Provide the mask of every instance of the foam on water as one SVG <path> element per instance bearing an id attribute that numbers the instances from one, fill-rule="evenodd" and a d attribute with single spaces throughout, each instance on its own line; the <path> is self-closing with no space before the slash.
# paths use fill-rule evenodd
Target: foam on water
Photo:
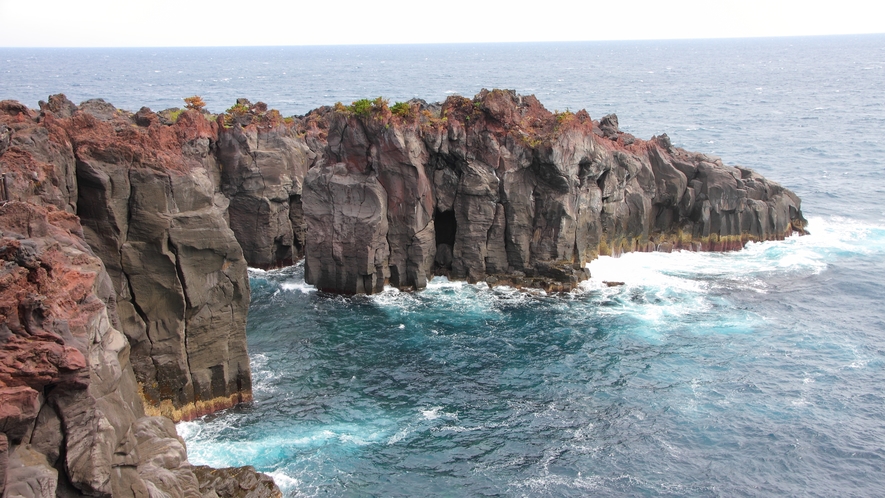
<path id="1" fill-rule="evenodd" d="M 721 156 L 727 164 L 744 164 L 800 195 L 812 235 L 776 243 L 750 244 L 742 253 L 633 255 L 593 262 L 594 279 L 569 295 L 549 295 L 435 280 L 421 293 L 386 292 L 374 297 L 330 297 L 304 284 L 302 266 L 270 271 L 249 270 L 253 297 L 247 326 L 256 402 L 180 426 L 195 463 L 251 464 L 272 475 L 288 496 L 452 496 L 884 496 L 885 398 L 881 393 L 885 363 L 885 247 L 885 169 L 885 111 L 881 70 L 871 71 L 870 54 L 883 53 L 883 35 L 840 37 L 730 40 L 340 47 L 283 47 L 176 49 L 2 49 L 1 89 L 32 107 L 52 93 L 64 93 L 76 102 L 99 97 L 128 110 L 181 106 L 182 95 L 201 94 L 216 113 L 241 97 L 259 98 L 288 116 L 335 102 L 382 95 L 394 101 L 418 97 L 437 102 L 454 93 L 472 97 L 483 87 L 512 88 L 524 95 L 535 94 L 548 109 L 586 109 L 595 118 L 616 112 L 624 130 L 644 139 L 667 131 L 676 146 Z M 610 289 L 602 280 L 627 282 Z"/>
<path id="2" fill-rule="evenodd" d="M 630 287 L 669 289 L 681 292 L 701 292 L 711 289 L 724 288 L 765 292 L 768 284 L 781 278 L 796 277 L 818 274 L 826 269 L 829 261 L 836 258 L 885 253 L 885 227 L 841 218 L 826 218 L 812 217 L 809 222 L 810 235 L 802 236 L 795 235 L 783 241 L 755 243 L 748 243 L 743 250 L 726 253 L 678 251 L 674 253 L 627 253 L 617 258 L 601 257 L 589 264 L 592 278 L 581 286 L 586 290 L 598 290 L 605 287 L 604 282 L 624 282 Z"/>
<path id="3" fill-rule="evenodd" d="M 469 483 L 471 493 L 552 495 L 592 493 L 713 494 L 743 489 L 741 474 L 719 469 L 730 480 L 723 486 L 686 478 L 700 473 L 697 461 L 728 461 L 732 446 L 749 439 L 755 446 L 772 446 L 771 436 L 753 434 L 761 425 L 772 434 L 794 431 L 797 420 L 820 419 L 820 413 L 833 414 L 833 400 L 825 395 L 847 379 L 864 378 L 885 363 L 880 355 L 843 336 L 795 335 L 763 304 L 786 297 L 781 288 L 819 276 L 846 261 L 877 257 L 885 251 L 884 227 L 840 218 L 814 217 L 809 226 L 812 235 L 749 245 L 743 251 L 726 253 L 635 253 L 591 262 L 592 278 L 571 294 L 549 295 L 434 278 L 422 292 L 403 292 L 390 288 L 375 296 L 329 297 L 308 290 L 301 266 L 271 271 L 249 270 L 254 294 L 249 331 L 255 403 L 219 415 L 177 425 L 194 463 L 224 466 L 249 464 L 272 474 L 287 496 L 358 493 L 396 495 L 417 485 L 430 496 Z M 671 471 L 659 475 L 657 454 L 669 455 Z M 790 494 L 790 484 L 767 487 L 768 492 Z M 791 458 L 776 445 L 765 452 Z M 743 465 L 737 472 L 751 475 L 760 471 Z M 802 432 L 789 436 L 803 441 Z"/>

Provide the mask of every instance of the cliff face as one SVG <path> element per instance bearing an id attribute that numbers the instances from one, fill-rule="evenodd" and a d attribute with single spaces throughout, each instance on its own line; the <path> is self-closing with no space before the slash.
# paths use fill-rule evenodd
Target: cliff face
<path id="1" fill-rule="evenodd" d="M 47 117 L 34 127 L 33 138 L 6 153 L 13 158 L 26 149 L 58 191 L 49 201 L 82 217 L 88 241 L 105 262 L 118 291 L 122 328 L 132 342 L 134 363 L 147 397 L 179 415 L 198 414 L 248 397 L 248 371 L 243 369 L 244 348 L 235 344 L 222 364 L 201 361 L 199 351 L 185 352 L 187 329 L 203 335 L 206 323 L 225 321 L 235 330 L 241 324 L 249 296 L 238 250 L 250 265 L 262 268 L 286 265 L 304 256 L 307 281 L 326 291 L 349 293 L 379 292 L 386 283 L 401 288 L 422 288 L 434 274 L 479 281 L 566 290 L 587 277 L 584 264 L 599 255 L 628 251 L 733 250 L 750 240 L 772 240 L 805 230 L 798 197 L 746 168 L 724 166 L 720 159 L 673 147 L 666 135 L 644 141 L 620 132 L 616 115 L 593 121 L 585 111 L 550 114 L 536 99 L 501 90 L 483 91 L 472 100 L 453 96 L 440 105 L 414 101 L 393 111 L 381 99 L 352 106 L 323 107 L 297 119 L 284 119 L 261 103 L 253 105 L 243 98 L 216 122 L 193 110 L 174 118 L 167 110 L 159 116 L 144 108 L 133 116 L 97 100 L 77 107 L 58 95 L 42 106 Z M 218 239 L 201 249 L 182 239 L 198 225 Z M 199 295 L 196 273 L 206 281 L 229 281 L 219 293 L 229 297 Z M 0 148 L 11 140 L 8 132 L 0 134 Z M 225 229 L 222 218 L 232 230 L 236 244 Z M 188 369 L 185 358 L 197 359 Z M 139 294 L 148 297 L 141 308 Z"/>
<path id="2" fill-rule="evenodd" d="M 146 417 L 130 361 L 130 349 L 125 336 L 113 325 L 114 287 L 102 263 L 85 243 L 77 217 L 64 211 L 11 200 L 0 205 L 0 407 L 0 491 L 5 496 L 43 497 L 68 496 L 168 496 L 173 497 L 226 495 L 224 484 L 202 469 L 189 466 L 184 445 L 168 417 Z M 250 475 L 252 496 L 280 496 L 271 479 L 249 469 L 239 470 Z"/>
<path id="3" fill-rule="evenodd" d="M 455 96 L 438 105 L 416 100 L 390 108 L 382 99 L 321 108 L 299 118 L 286 118 L 244 99 L 219 117 L 196 110 L 128 113 L 98 99 L 76 106 L 61 95 L 53 96 L 36 112 L 14 101 L 0 101 L 0 393 L 0 489 L 30 497 L 84 493 L 96 495 L 269 496 L 279 492 L 268 479 L 251 470 L 192 468 L 169 420 L 187 420 L 252 399 L 245 331 L 249 294 L 246 264 L 266 269 L 305 258 L 305 280 L 326 292 L 375 293 L 386 285 L 419 290 L 434 276 L 566 291 L 588 276 L 584 264 L 599 255 L 628 251 L 733 250 L 750 240 L 776 240 L 805 229 L 799 199 L 791 192 L 745 168 L 727 167 L 717 158 L 673 147 L 666 135 L 644 141 L 621 132 L 613 115 L 594 122 L 585 111 L 550 114 L 534 97 L 485 90 L 472 100 Z"/>
<path id="4" fill-rule="evenodd" d="M 381 291 L 385 282 L 401 288 L 422 288 L 433 274 L 444 274 L 454 278 L 565 290 L 587 277 L 584 264 L 601 254 L 618 254 L 625 251 L 718 250 L 740 249 L 746 241 L 781 239 L 806 227 L 796 195 L 746 168 L 725 167 L 719 159 L 673 147 L 665 134 L 645 142 L 619 131 L 616 115 L 593 121 L 585 112 L 552 114 L 533 97 L 521 97 L 510 91 L 484 91 L 473 100 L 453 96 L 440 106 L 415 101 L 394 115 L 380 99 L 367 108 L 319 109 L 301 123 L 320 159 L 306 176 L 302 200 L 307 230 L 305 273 L 307 282 L 328 291 L 353 293 Z"/>
<path id="5" fill-rule="evenodd" d="M 132 348 L 132 361 L 140 387 L 152 413 L 167 415 L 175 420 L 189 419 L 251 399 L 251 384 L 245 340 L 245 323 L 249 300 L 248 276 L 241 249 L 226 221 L 227 199 L 218 192 L 220 179 L 212 148 L 219 126 L 195 112 L 182 114 L 175 125 L 164 127 L 154 113 L 127 114 L 102 101 L 90 101 L 76 107 L 62 96 L 53 96 L 39 114 L 9 103 L 2 119 L 13 137 L 2 159 L 7 198 L 52 206 L 79 215 L 86 241 L 104 263 L 114 291 L 116 326 L 126 335 Z"/>
<path id="6" fill-rule="evenodd" d="M 229 224 L 242 248 L 247 261 L 252 267 L 266 268 L 293 263 L 302 258 L 305 239 L 303 216 L 300 209 L 303 181 L 309 166 L 316 160 L 316 154 L 287 127 L 247 125 L 246 129 L 241 126 L 219 129 L 215 151 L 221 170 L 221 189 L 230 202 L 228 210 Z"/>

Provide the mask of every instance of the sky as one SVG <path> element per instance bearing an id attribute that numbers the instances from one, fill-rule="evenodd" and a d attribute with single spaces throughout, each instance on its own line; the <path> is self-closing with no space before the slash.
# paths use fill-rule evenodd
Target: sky
<path id="1" fill-rule="evenodd" d="M 0 0 L 0 47 L 261 46 L 568 41 L 754 37 L 885 33 L 885 3 L 881 0 L 796 1 L 762 0 L 593 0 L 537 2 L 534 8 L 518 1 L 460 0 L 429 2 L 394 0 L 248 0 Z"/>

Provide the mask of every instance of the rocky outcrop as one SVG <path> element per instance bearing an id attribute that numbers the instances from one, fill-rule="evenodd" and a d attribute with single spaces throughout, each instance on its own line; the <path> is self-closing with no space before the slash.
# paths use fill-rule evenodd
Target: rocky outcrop
<path id="1" fill-rule="evenodd" d="M 386 283 L 401 288 L 422 288 L 432 275 L 567 291 L 588 276 L 583 266 L 598 255 L 651 250 L 732 250 L 751 240 L 772 240 L 805 230 L 797 196 L 746 168 L 725 166 L 720 159 L 673 147 L 666 134 L 644 141 L 620 131 L 615 114 L 594 122 L 586 112 L 549 113 L 536 99 L 501 90 L 484 91 L 474 98 L 451 97 L 439 105 L 415 100 L 390 109 L 383 99 L 320 108 L 301 118 L 287 118 L 243 99 L 213 122 L 197 111 L 167 110 L 157 115 L 144 108 L 133 116 L 99 100 L 76 106 L 57 95 L 41 105 L 43 120 L 35 129 L 49 137 L 13 147 L 3 155 L 21 163 L 21 150 L 31 152 L 25 170 L 51 180 L 58 194 L 30 193 L 82 216 L 87 238 L 106 264 L 118 291 L 122 328 L 132 342 L 134 363 L 147 397 L 185 415 L 210 410 L 186 404 L 209 396 L 217 407 L 248 398 L 248 375 L 242 375 L 242 354 L 235 352 L 220 366 L 198 361 L 188 371 L 182 329 L 199 331 L 226 312 L 216 297 L 191 295 L 199 284 L 186 285 L 190 255 L 201 253 L 203 263 L 213 258 L 180 238 L 198 224 L 219 235 L 211 244 L 222 265 L 194 263 L 208 280 L 229 279 L 223 294 L 232 297 L 229 323 L 238 327 L 245 311 L 246 286 L 237 252 L 253 267 L 283 266 L 304 256 L 307 281 L 326 291 L 349 293 L 378 292 Z M 7 115 L 30 113 L 23 105 L 7 102 Z M 13 126 L 0 134 L 10 144 L 22 132 Z M 149 296 L 145 309 L 138 306 L 138 294 Z M 232 229 L 236 243 L 226 233 L 222 220 Z"/>
<path id="2" fill-rule="evenodd" d="M 229 201 L 228 213 L 229 224 L 251 266 L 261 268 L 289 265 L 303 257 L 305 234 L 301 202 L 303 181 L 309 167 L 316 159 L 316 154 L 284 124 L 277 114 L 268 114 L 264 104 L 252 105 L 248 100 L 240 99 L 234 109 L 241 111 L 229 118 L 248 124 L 245 128 L 239 125 L 219 128 L 215 151 L 221 170 L 221 189 Z"/>
<path id="3" fill-rule="evenodd" d="M 15 101 L 0 101 L 0 373 L 0 478 L 8 494 L 39 496 L 88 494 L 106 496 L 278 496 L 272 482 L 250 469 L 192 468 L 170 420 L 186 420 L 252 399 L 245 336 L 249 291 L 246 264 L 263 268 L 286 265 L 304 256 L 306 282 L 333 293 L 375 293 L 388 284 L 404 289 L 421 289 L 433 275 L 558 291 L 570 289 L 589 276 L 584 264 L 600 255 L 627 251 L 732 250 L 751 240 L 781 239 L 806 227 L 796 195 L 746 168 L 725 166 L 720 159 L 674 147 L 666 135 L 643 141 L 620 131 L 615 114 L 594 122 L 586 112 L 549 113 L 536 99 L 501 90 L 484 91 L 473 99 L 451 97 L 439 105 L 416 100 L 390 107 L 382 98 L 320 108 L 300 118 L 284 118 L 264 105 L 243 99 L 218 117 L 196 109 L 128 112 L 96 98 L 76 106 L 61 95 L 51 96 L 36 112 Z"/>
<path id="4" fill-rule="evenodd" d="M 584 264 L 601 254 L 618 254 L 626 251 L 717 250 L 740 249 L 747 241 L 780 239 L 805 228 L 798 198 L 791 192 L 746 168 L 724 166 L 720 159 L 673 147 L 666 135 L 644 141 L 619 131 L 617 116 L 608 115 L 597 123 L 584 111 L 551 114 L 534 97 L 496 90 L 484 91 L 472 100 L 453 96 L 441 104 L 428 105 L 421 100 L 399 105 L 394 114 L 382 99 L 316 110 L 301 121 L 301 131 L 319 158 L 305 178 L 302 205 L 306 224 L 305 279 L 323 290 L 347 293 L 377 293 L 385 283 L 401 288 L 422 288 L 434 273 L 475 281 L 568 290 L 587 277 Z"/>
<path id="5" fill-rule="evenodd" d="M 167 415 L 174 420 L 189 419 L 251 399 L 251 383 L 245 339 L 245 323 L 249 300 L 248 278 L 243 254 L 226 220 L 228 200 L 220 192 L 220 175 L 213 151 L 219 125 L 196 111 L 182 112 L 174 126 L 161 125 L 158 116 L 143 108 L 136 117 L 97 99 L 75 106 L 62 96 L 52 96 L 38 114 L 14 102 L 0 103 L 0 119 L 11 132 L 10 145 L 0 158 L 7 199 L 52 206 L 79 215 L 86 241 L 103 261 L 114 290 L 114 325 L 126 335 L 132 348 L 132 361 L 140 389 L 151 413 Z"/>
<path id="6" fill-rule="evenodd" d="M 185 447 L 168 417 L 146 417 L 130 360 L 130 348 L 124 335 L 115 327 L 113 313 L 115 298 L 114 287 L 101 261 L 86 244 L 77 216 L 51 207 L 40 207 L 28 202 L 10 201 L 0 204 L 0 399 L 0 491 L 5 496 L 45 497 L 64 496 L 244 496 L 230 491 L 230 485 L 204 476 L 206 470 L 193 468 L 187 461 Z M 265 483 L 256 496 L 281 496 L 267 477 L 247 468 L 240 471 L 244 483 Z"/>

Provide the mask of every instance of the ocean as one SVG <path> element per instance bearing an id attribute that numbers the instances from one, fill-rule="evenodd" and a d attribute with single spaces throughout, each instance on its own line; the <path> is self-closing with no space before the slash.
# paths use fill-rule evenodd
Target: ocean
<path id="1" fill-rule="evenodd" d="M 247 330 L 255 389 L 254 403 L 177 426 L 193 463 L 218 466 L 251 465 L 272 475 L 287 496 L 885 496 L 885 125 L 885 35 L 727 40 L 392 46 L 139 49 L 0 49 L 0 95 L 32 106 L 52 93 L 64 93 L 75 102 L 100 97 L 124 109 L 178 107 L 183 97 L 200 94 L 215 113 L 246 97 L 292 115 L 323 105 L 381 96 L 397 101 L 418 97 L 437 102 L 454 93 L 470 97 L 483 88 L 507 88 L 535 95 L 551 110 L 586 109 L 594 119 L 617 112 L 622 129 L 644 139 L 667 132 L 674 145 L 721 156 L 725 163 L 747 166 L 797 192 L 812 235 L 750 245 L 736 253 L 630 254 L 591 262 L 592 279 L 571 294 L 551 295 L 434 279 L 425 291 L 410 293 L 389 289 L 379 295 L 346 297 L 322 294 L 304 283 L 302 265 L 271 271 L 250 270 L 252 299 Z M 606 287 L 605 280 L 625 281 L 622 287 Z"/>

